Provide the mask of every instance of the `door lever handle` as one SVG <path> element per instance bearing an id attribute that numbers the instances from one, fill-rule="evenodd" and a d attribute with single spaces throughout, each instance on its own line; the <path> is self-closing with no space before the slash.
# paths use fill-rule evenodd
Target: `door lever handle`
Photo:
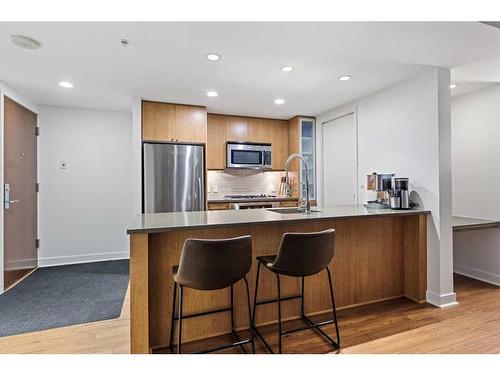
<path id="1" fill-rule="evenodd" d="M 11 204 L 20 202 L 20 200 L 9 200 L 8 202 Z"/>

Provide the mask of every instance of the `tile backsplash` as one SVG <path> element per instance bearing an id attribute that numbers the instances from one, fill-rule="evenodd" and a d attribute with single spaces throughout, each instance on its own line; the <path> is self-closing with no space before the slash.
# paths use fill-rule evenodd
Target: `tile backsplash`
<path id="1" fill-rule="evenodd" d="M 276 171 L 266 171 L 266 172 L 243 169 L 234 169 L 236 170 L 216 171 L 208 171 L 207 176 L 208 200 L 223 199 L 225 195 L 232 194 L 278 194 L 281 177 L 284 176 L 284 172 Z"/>

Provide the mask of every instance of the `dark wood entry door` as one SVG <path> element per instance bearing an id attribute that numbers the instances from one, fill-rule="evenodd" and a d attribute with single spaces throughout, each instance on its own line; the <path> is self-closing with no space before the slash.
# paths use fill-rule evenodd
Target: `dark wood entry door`
<path id="1" fill-rule="evenodd" d="M 37 194 L 36 190 L 37 176 L 37 138 L 36 134 L 37 120 L 37 115 L 5 96 L 4 105 L 4 223 L 4 287 L 7 288 L 19 280 L 36 267 L 38 262 L 36 241 L 37 237 Z"/>

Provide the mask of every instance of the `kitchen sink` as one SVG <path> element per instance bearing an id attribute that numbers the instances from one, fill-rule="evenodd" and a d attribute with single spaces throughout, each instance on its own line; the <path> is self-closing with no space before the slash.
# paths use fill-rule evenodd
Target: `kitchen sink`
<path id="1" fill-rule="evenodd" d="M 303 211 L 298 211 L 298 209 L 296 208 L 278 208 L 274 209 L 268 209 L 268 211 L 271 211 L 276 213 L 285 214 L 295 214 L 299 213 L 304 214 L 306 213 Z M 322 212 L 317 210 L 311 209 L 310 212 Z"/>

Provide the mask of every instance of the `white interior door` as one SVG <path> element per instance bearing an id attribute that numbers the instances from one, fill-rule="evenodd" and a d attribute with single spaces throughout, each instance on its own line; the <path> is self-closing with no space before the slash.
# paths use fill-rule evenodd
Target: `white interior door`
<path id="1" fill-rule="evenodd" d="M 324 192 L 324 205 L 328 206 L 334 205 L 357 204 L 357 133 L 354 113 L 352 113 L 323 123 L 323 160 Z"/>

